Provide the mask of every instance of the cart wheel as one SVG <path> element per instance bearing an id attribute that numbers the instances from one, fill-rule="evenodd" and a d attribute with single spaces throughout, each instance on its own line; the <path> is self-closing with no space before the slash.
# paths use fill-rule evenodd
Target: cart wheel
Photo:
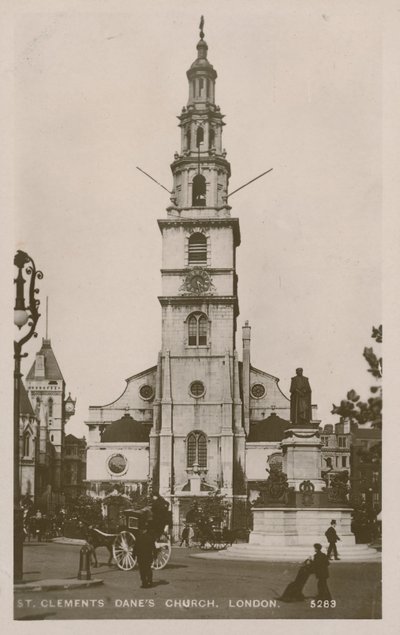
<path id="1" fill-rule="evenodd" d="M 156 555 L 152 563 L 152 569 L 159 570 L 164 568 L 168 562 L 170 558 L 171 554 L 171 546 L 169 542 L 164 543 L 156 543 Z"/>
<path id="2" fill-rule="evenodd" d="M 123 531 L 115 537 L 113 545 L 113 555 L 118 567 L 122 570 L 127 571 L 132 569 L 135 567 L 137 560 L 134 549 L 135 545 L 135 537 L 129 532 Z"/>

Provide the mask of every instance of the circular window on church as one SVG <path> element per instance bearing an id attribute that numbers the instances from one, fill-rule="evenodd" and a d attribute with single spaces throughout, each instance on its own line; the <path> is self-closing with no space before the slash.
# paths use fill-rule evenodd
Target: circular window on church
<path id="1" fill-rule="evenodd" d="M 193 397 L 197 398 L 202 397 L 205 393 L 205 388 L 204 384 L 200 381 L 196 380 L 190 384 L 190 393 Z"/>
<path id="2" fill-rule="evenodd" d="M 262 398 L 265 394 L 265 388 L 262 384 L 258 383 L 257 383 L 253 385 L 251 389 L 251 393 L 254 398 L 258 399 Z"/>
<path id="3" fill-rule="evenodd" d="M 116 475 L 121 475 L 126 471 L 128 466 L 128 462 L 126 458 L 123 454 L 115 454 L 108 459 L 107 464 L 109 470 L 111 474 Z"/>
<path id="4" fill-rule="evenodd" d="M 148 385 L 144 385 L 140 387 L 139 392 L 141 398 L 145 400 L 150 400 L 152 399 L 154 395 L 154 391 L 152 386 Z"/>

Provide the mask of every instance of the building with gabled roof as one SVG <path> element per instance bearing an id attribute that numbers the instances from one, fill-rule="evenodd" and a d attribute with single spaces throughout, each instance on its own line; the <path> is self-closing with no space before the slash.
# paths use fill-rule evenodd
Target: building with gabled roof
<path id="1" fill-rule="evenodd" d="M 66 385 L 59 365 L 53 350 L 50 339 L 43 338 L 41 348 L 36 354 L 35 359 L 25 379 L 25 386 L 29 400 L 39 421 L 37 440 L 38 449 L 37 484 L 37 495 L 43 497 L 45 495 L 46 501 L 50 500 L 52 493 L 57 493 L 59 498 L 63 493 L 63 467 L 65 432 L 65 424 L 75 411 L 75 402 L 70 395 L 66 398 Z"/>

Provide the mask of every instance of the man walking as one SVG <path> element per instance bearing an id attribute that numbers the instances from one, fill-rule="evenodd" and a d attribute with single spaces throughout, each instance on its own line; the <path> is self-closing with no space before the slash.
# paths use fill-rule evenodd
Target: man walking
<path id="1" fill-rule="evenodd" d="M 152 569 L 151 565 L 155 555 L 155 545 L 154 538 L 149 529 L 148 525 L 145 525 L 144 529 L 137 532 L 136 539 L 136 552 L 140 576 L 142 584 L 141 588 L 150 588 L 152 585 Z"/>
<path id="2" fill-rule="evenodd" d="M 336 521 L 332 520 L 330 526 L 325 533 L 327 539 L 329 544 L 327 552 L 328 559 L 332 559 L 332 552 L 335 560 L 339 560 L 336 544 L 336 542 L 340 540 L 336 532 Z"/>
<path id="3" fill-rule="evenodd" d="M 315 554 L 313 558 L 313 571 L 317 579 L 317 585 L 318 591 L 317 600 L 331 600 L 331 595 L 327 585 L 327 580 L 329 576 L 328 568 L 329 566 L 329 559 L 327 555 L 322 552 L 322 545 L 318 543 L 314 544 Z"/>

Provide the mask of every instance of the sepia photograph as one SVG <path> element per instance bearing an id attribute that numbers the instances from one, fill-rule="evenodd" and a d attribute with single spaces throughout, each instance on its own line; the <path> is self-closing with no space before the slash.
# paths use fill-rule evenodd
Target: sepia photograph
<path id="1" fill-rule="evenodd" d="M 35 0 L 14 11 L 12 44 L 14 180 L 13 289 L 14 323 L 12 468 L 13 486 L 13 620 L 382 620 L 382 243 L 382 13 L 378 3 L 358 0 L 255 0 L 251 3 L 173 0 L 81 2 Z"/>

